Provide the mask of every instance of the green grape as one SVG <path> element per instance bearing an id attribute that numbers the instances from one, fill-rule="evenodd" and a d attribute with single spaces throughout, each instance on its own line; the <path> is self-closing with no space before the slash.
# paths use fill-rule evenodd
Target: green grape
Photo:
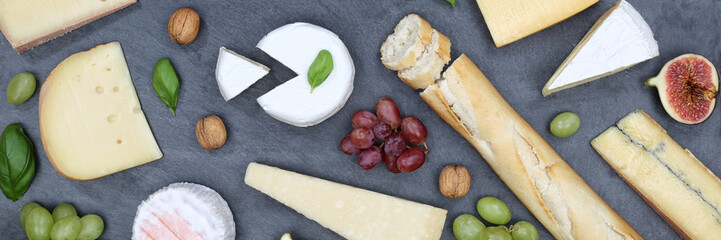
<path id="1" fill-rule="evenodd" d="M 26 225 L 25 231 L 29 239 L 36 240 L 50 240 L 50 235 L 51 229 L 54 223 L 52 216 L 48 210 L 42 207 L 35 207 L 28 215 L 26 221 Z"/>
<path id="2" fill-rule="evenodd" d="M 513 240 L 538 240 L 539 236 L 538 232 L 534 226 L 530 223 L 525 221 L 519 221 L 512 226 L 511 230 L 511 234 L 513 238 Z"/>
<path id="3" fill-rule="evenodd" d="M 563 112 L 557 116 L 551 121 L 550 126 L 550 130 L 552 134 L 558 137 L 567 137 L 572 135 L 578 130 L 580 125 L 580 121 L 579 116 L 572 112 Z"/>
<path id="4" fill-rule="evenodd" d="M 281 240 L 292 240 L 290 233 L 286 233 L 282 235 Z"/>
<path id="5" fill-rule="evenodd" d="M 73 216 L 77 216 L 77 212 L 76 210 L 71 204 L 67 203 L 63 203 L 57 206 L 56 206 L 52 213 L 53 218 L 56 222 L 66 217 Z"/>
<path id="6" fill-rule="evenodd" d="M 455 219 L 453 223 L 453 232 L 455 236 L 458 240 L 476 240 L 479 233 L 486 227 L 480 220 L 473 216 L 469 214 L 462 214 Z"/>
<path id="7" fill-rule="evenodd" d="M 51 233 L 50 235 L 52 240 L 76 240 L 82 228 L 80 220 L 77 216 L 68 216 L 54 223 L 51 229 Z"/>
<path id="8" fill-rule="evenodd" d="M 25 229 L 25 222 L 31 210 L 32 210 L 37 207 L 41 207 L 40 205 L 34 202 L 29 202 L 23 206 L 21 210 L 20 215 L 21 226 L 24 231 Z"/>
<path id="9" fill-rule="evenodd" d="M 485 220 L 493 224 L 499 225 L 503 225 L 509 222 L 511 218 L 511 214 L 510 210 L 506 204 L 502 201 L 497 198 L 493 197 L 484 197 L 479 200 L 477 204 L 477 209 L 481 217 Z"/>
<path id="10" fill-rule="evenodd" d="M 104 228 L 104 223 L 101 217 L 97 215 L 93 214 L 84 215 L 80 220 L 82 227 L 80 233 L 77 238 L 77 240 L 94 240 L 98 238 L 102 235 Z"/>
<path id="11" fill-rule="evenodd" d="M 33 94 L 35 90 L 36 86 L 36 79 L 32 74 L 27 72 L 22 72 L 24 73 L 17 74 L 10 82 L 8 86 L 6 95 L 8 102 L 14 105 L 20 104 L 28 100 Z"/>
<path id="12" fill-rule="evenodd" d="M 501 227 L 495 226 L 497 227 L 490 227 L 486 228 L 479 233 L 478 240 L 515 240 L 507 230 L 505 227 Z"/>

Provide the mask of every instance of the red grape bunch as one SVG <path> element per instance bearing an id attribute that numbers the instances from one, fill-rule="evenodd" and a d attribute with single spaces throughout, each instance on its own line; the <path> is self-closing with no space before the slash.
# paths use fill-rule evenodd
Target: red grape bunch
<path id="1" fill-rule="evenodd" d="M 354 130 L 341 140 L 340 147 L 345 154 L 352 155 L 359 155 L 358 164 L 365 170 L 373 169 L 383 161 L 389 171 L 394 173 L 411 172 L 421 167 L 425 161 L 427 150 L 425 142 L 427 135 L 427 131 L 424 125 L 418 118 L 411 116 L 401 118 L 400 112 L 396 104 L 391 98 L 383 97 L 376 104 L 376 114 L 361 109 L 353 114 L 351 121 Z M 426 152 L 418 147 L 412 147 L 408 145 L 424 145 Z"/>

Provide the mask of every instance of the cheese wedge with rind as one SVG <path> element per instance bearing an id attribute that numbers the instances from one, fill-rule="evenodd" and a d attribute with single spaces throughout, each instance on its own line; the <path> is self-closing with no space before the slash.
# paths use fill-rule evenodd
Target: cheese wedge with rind
<path id="1" fill-rule="evenodd" d="M 353 240 L 365 239 L 382 240 L 411 239 L 440 239 L 444 226 L 447 211 L 442 209 L 370 191 L 328 181 L 256 163 L 250 163 L 246 171 L 245 180 L 246 184 L 262 192 L 344 237 Z"/>
<path id="2" fill-rule="evenodd" d="M 662 127 L 647 114 L 641 110 L 636 110 L 619 121 L 616 126 L 611 127 L 590 142 L 594 148 L 617 173 L 658 213 L 685 239 L 717 239 L 721 234 L 721 180 L 713 173 L 690 152 L 682 147 L 671 138 Z"/>
<path id="3" fill-rule="evenodd" d="M 649 26 L 638 11 L 625 0 L 621 0 L 603 15 L 596 23 L 557 70 L 541 91 L 543 95 L 547 96 L 555 92 L 576 86 L 611 75 L 631 67 L 637 64 L 660 55 L 658 45 Z"/>
<path id="4" fill-rule="evenodd" d="M 97 178 L 150 162 L 161 158 L 162 154 L 156 142 L 140 105 L 121 46 L 119 42 L 112 42 L 107 44 L 98 46 L 90 50 L 74 54 L 64 60 L 50 73 L 40 91 L 39 122 L 43 144 L 46 154 L 58 173 L 74 180 L 88 180 Z"/>
<path id="5" fill-rule="evenodd" d="M 216 70 L 216 78 L 221 94 L 226 102 L 237 96 L 268 73 L 270 69 L 264 65 L 236 53 L 224 47 L 220 47 Z"/>
<path id="6" fill-rule="evenodd" d="M 0 29 L 15 50 L 21 52 L 31 49 L 45 42 L 65 34 L 84 25 L 138 2 L 135 0 L 4 0 L 0 2 Z"/>

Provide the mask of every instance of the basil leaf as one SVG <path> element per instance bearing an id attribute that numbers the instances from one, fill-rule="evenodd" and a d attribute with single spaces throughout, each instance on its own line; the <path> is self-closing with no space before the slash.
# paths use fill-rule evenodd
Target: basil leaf
<path id="1" fill-rule="evenodd" d="M 321 50 L 311 65 L 308 71 L 307 77 L 309 83 L 311 87 L 311 94 L 314 89 L 321 85 L 329 76 L 333 69 L 333 61 L 332 56 L 329 51 L 325 50 Z"/>
<path id="2" fill-rule="evenodd" d="M 14 202 L 22 197 L 28 189 L 31 182 L 34 177 L 36 168 L 34 147 L 32 143 L 25 134 L 19 123 L 13 123 L 6 127 L 0 136 L 0 188 L 5 196 Z"/>
<path id="3" fill-rule="evenodd" d="M 180 86 L 178 78 L 170 61 L 166 58 L 161 58 L 156 64 L 153 73 L 153 80 L 152 84 L 155 92 L 160 99 L 168 108 L 171 112 L 174 117 L 175 115 L 175 110 L 177 106 L 179 89 Z"/>
<path id="4" fill-rule="evenodd" d="M 453 7 L 456 7 L 456 0 L 447 0 L 448 2 L 452 4 Z"/>

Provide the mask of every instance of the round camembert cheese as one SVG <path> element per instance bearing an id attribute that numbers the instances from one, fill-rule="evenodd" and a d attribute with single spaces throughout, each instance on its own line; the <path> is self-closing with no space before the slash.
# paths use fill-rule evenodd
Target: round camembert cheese
<path id="1" fill-rule="evenodd" d="M 235 226 L 232 213 L 226 201 L 215 191 L 202 185 L 190 183 L 174 183 L 154 193 L 146 200 L 142 202 L 138 208 L 134 222 L 132 240 L 153 240 L 162 239 L 169 240 L 174 239 L 181 240 L 235 240 Z"/>

